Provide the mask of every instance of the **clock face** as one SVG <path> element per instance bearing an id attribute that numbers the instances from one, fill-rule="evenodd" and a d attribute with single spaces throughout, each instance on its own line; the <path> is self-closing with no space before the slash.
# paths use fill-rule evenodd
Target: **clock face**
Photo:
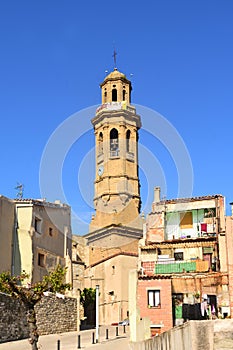
<path id="1" fill-rule="evenodd" d="M 99 166 L 98 170 L 98 174 L 100 177 L 103 173 L 104 171 L 104 167 L 102 164 L 101 166 Z"/>

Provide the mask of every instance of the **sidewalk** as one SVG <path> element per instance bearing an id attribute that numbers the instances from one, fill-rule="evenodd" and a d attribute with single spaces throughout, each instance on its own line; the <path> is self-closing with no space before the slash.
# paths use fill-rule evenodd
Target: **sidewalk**
<path id="1" fill-rule="evenodd" d="M 126 327 L 126 333 L 123 332 L 123 327 L 121 326 L 118 327 L 118 336 L 116 336 L 116 327 L 112 326 L 101 326 L 99 330 L 99 340 L 98 344 L 92 344 L 93 338 L 93 333 L 95 333 L 95 329 L 82 331 L 78 332 L 73 332 L 58 334 L 39 336 L 38 348 L 41 350 L 58 350 L 58 341 L 60 341 L 60 350 L 74 350 L 78 349 L 78 335 L 80 335 L 80 341 L 81 349 L 90 350 L 99 349 L 108 350 L 129 350 L 129 327 Z M 31 347 L 27 339 L 24 339 L 0 344 L 0 350 L 31 350 Z M 109 340 L 106 340 L 106 330 L 107 328 L 109 333 L 108 336 Z"/>

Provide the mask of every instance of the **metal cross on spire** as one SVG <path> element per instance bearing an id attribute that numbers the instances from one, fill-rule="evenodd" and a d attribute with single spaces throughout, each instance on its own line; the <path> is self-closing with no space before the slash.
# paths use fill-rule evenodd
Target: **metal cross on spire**
<path id="1" fill-rule="evenodd" d="M 116 68 L 116 59 L 117 53 L 114 47 L 113 57 L 114 59 L 114 68 Z"/>

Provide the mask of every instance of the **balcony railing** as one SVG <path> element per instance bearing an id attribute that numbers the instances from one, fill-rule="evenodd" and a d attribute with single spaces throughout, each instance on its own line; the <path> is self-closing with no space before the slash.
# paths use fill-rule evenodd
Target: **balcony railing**
<path id="1" fill-rule="evenodd" d="M 110 151 L 110 158 L 115 158 L 119 157 L 119 150 L 113 150 L 115 151 Z"/>
<path id="2" fill-rule="evenodd" d="M 126 159 L 132 161 L 134 161 L 134 153 L 132 152 L 126 152 Z"/>
<path id="3" fill-rule="evenodd" d="M 194 272 L 207 272 L 209 269 L 209 261 L 197 260 L 195 261 L 177 261 L 173 263 L 161 264 L 156 264 L 155 267 L 155 274 L 166 274 L 175 273 Z"/>

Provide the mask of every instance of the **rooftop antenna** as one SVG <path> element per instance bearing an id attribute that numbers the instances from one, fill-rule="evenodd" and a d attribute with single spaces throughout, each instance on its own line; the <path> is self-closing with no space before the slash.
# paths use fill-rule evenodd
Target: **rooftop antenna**
<path id="1" fill-rule="evenodd" d="M 23 197 L 23 195 L 24 185 L 17 182 L 17 187 L 16 185 L 15 189 L 18 190 L 16 197 L 19 199 L 22 199 Z"/>
<path id="2" fill-rule="evenodd" d="M 116 66 L 116 59 L 117 53 L 114 47 L 114 51 L 112 57 L 113 55 L 114 61 L 114 69 L 116 70 L 117 69 Z"/>

